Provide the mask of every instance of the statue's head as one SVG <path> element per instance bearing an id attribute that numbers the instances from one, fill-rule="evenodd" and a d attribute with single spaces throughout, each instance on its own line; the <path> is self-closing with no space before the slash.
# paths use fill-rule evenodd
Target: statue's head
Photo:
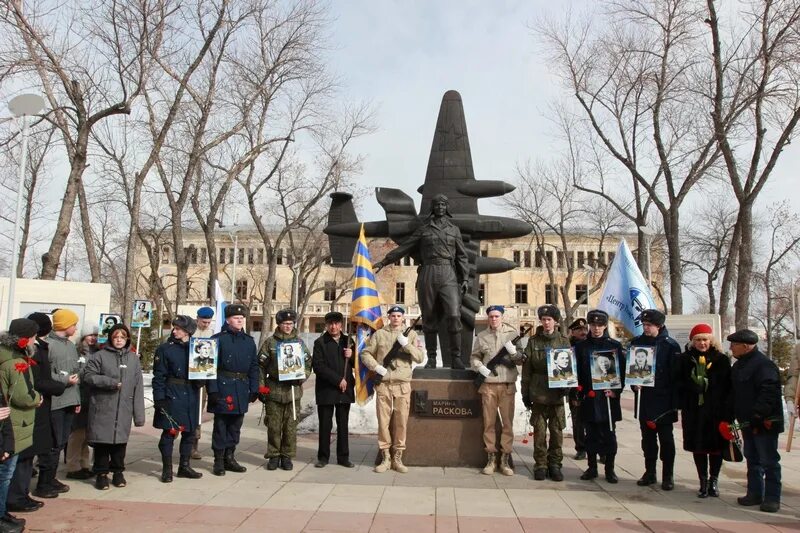
<path id="1" fill-rule="evenodd" d="M 446 216 L 453 217 L 449 212 L 449 201 L 446 195 L 442 194 L 437 194 L 432 198 L 431 203 L 431 215 L 438 217 Z"/>

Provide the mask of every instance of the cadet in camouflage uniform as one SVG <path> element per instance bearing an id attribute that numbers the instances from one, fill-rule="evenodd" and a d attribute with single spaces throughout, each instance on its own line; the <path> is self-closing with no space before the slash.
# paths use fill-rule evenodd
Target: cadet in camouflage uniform
<path id="1" fill-rule="evenodd" d="M 549 389 L 547 361 L 549 348 L 570 348 L 569 340 L 560 333 L 558 323 L 561 317 L 559 309 L 553 305 L 545 305 L 538 308 L 537 312 L 541 325 L 530 339 L 525 349 L 526 358 L 522 368 L 521 382 L 523 403 L 531 412 L 531 422 L 534 432 L 534 479 L 543 480 L 548 476 L 554 481 L 564 481 L 561 469 L 563 457 L 563 430 L 566 425 L 566 420 L 563 399 L 569 389 L 563 388 Z M 550 441 L 548 446 L 546 433 L 549 429 Z"/>
<path id="2" fill-rule="evenodd" d="M 295 412 L 299 413 L 302 394 L 302 384 L 304 380 L 279 381 L 277 350 L 279 344 L 283 342 L 299 342 L 302 346 L 303 357 L 307 376 L 310 369 L 311 354 L 301 339 L 295 325 L 297 315 L 295 311 L 290 309 L 282 309 L 276 315 L 277 326 L 272 336 L 268 338 L 259 359 L 261 370 L 261 382 L 269 388 L 269 393 L 261 398 L 265 405 L 265 424 L 267 428 L 267 439 L 268 449 L 265 456 L 268 460 L 267 470 L 276 470 L 279 466 L 285 470 L 293 470 L 292 458 L 296 455 L 296 435 L 297 421 L 293 418 L 292 399 L 292 390 L 294 388 Z"/>

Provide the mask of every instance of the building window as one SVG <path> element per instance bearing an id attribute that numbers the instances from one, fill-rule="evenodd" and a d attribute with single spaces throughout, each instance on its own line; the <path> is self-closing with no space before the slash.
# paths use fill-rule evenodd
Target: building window
<path id="1" fill-rule="evenodd" d="M 535 254 L 535 267 L 538 268 L 543 268 L 544 266 L 543 255 L 541 251 L 536 251 Z"/>
<path id="2" fill-rule="evenodd" d="M 613 261 L 615 256 L 615 252 L 608 252 L 608 260 L 607 264 L 610 265 Z"/>
<path id="3" fill-rule="evenodd" d="M 168 264 L 170 261 L 170 248 L 167 246 L 163 246 L 161 249 L 161 263 L 164 264 Z"/>
<path id="4" fill-rule="evenodd" d="M 197 248 L 193 245 L 183 249 L 186 257 L 186 262 L 189 264 L 197 264 L 198 260 L 197 252 Z"/>
<path id="5" fill-rule="evenodd" d="M 204 246 L 203 248 L 200 248 L 200 263 L 202 264 L 206 264 L 207 262 L 207 250 Z"/>
<path id="6" fill-rule="evenodd" d="M 485 305 L 485 284 L 480 282 L 478 292 L 478 296 L 479 300 L 482 305 Z"/>
<path id="7" fill-rule="evenodd" d="M 238 251 L 238 264 L 242 265 L 245 264 L 245 249 L 243 248 L 239 248 Z"/>
<path id="8" fill-rule="evenodd" d="M 558 286 L 551 284 L 545 284 L 545 304 L 557 305 L 557 298 Z"/>
<path id="9" fill-rule="evenodd" d="M 557 251 L 556 255 L 557 261 L 557 268 L 562 269 L 566 267 L 565 255 L 565 251 Z"/>
<path id="10" fill-rule="evenodd" d="M 395 303 L 401 304 L 405 304 L 405 282 L 397 282 L 395 285 Z"/>
<path id="11" fill-rule="evenodd" d="M 277 288 L 277 283 L 276 283 L 274 284 L 273 285 L 271 299 L 274 300 L 276 300 Z"/>
<path id="12" fill-rule="evenodd" d="M 228 248 L 228 252 L 227 254 L 229 263 L 234 263 L 235 259 L 235 249 L 233 248 Z"/>
<path id="13" fill-rule="evenodd" d="M 264 249 L 260 247 L 257 251 L 257 260 L 258 264 L 263 264 L 264 262 Z"/>
<path id="14" fill-rule="evenodd" d="M 336 299 L 336 286 L 335 282 L 331 281 L 326 281 L 324 284 L 324 295 L 323 299 L 326 301 L 332 301 Z"/>
<path id="15" fill-rule="evenodd" d="M 521 255 L 521 251 L 517 250 L 514 250 L 512 254 L 513 258 L 513 260 L 517 265 L 522 266 Z"/>
<path id="16" fill-rule="evenodd" d="M 588 252 L 587 253 L 587 263 L 590 268 L 594 268 L 596 266 L 595 253 L 592 251 Z"/>
<path id="17" fill-rule="evenodd" d="M 402 265 L 405 266 L 413 266 L 414 264 L 413 259 L 409 256 L 405 256 L 402 260 Z"/>
<path id="18" fill-rule="evenodd" d="M 241 300 L 246 300 L 248 295 L 248 283 L 247 279 L 240 279 L 236 281 L 236 289 L 235 291 L 236 295 L 236 299 Z"/>
<path id="19" fill-rule="evenodd" d="M 524 267 L 529 268 L 531 267 L 531 251 L 529 250 L 525 250 L 523 256 L 523 263 Z"/>
<path id="20" fill-rule="evenodd" d="M 488 257 L 488 249 L 481 249 L 480 254 L 481 257 Z"/>
<path id="21" fill-rule="evenodd" d="M 247 260 L 248 264 L 254 264 L 254 249 L 252 248 L 248 248 L 247 253 Z"/>
<path id="22" fill-rule="evenodd" d="M 226 249 L 224 248 L 220 248 L 219 251 L 219 264 L 225 264 L 226 258 Z"/>
<path id="23" fill-rule="evenodd" d="M 577 268 L 582 269 L 585 267 L 585 252 L 583 251 L 578 251 L 577 254 Z"/>
<path id="24" fill-rule="evenodd" d="M 527 284 L 515 284 L 515 304 L 528 304 L 528 288 Z"/>
<path id="25" fill-rule="evenodd" d="M 283 263 L 283 248 L 278 248 L 280 249 L 276 249 L 275 253 L 276 257 L 276 264 L 278 265 L 282 265 Z"/>
<path id="26" fill-rule="evenodd" d="M 576 302 L 580 302 L 584 303 L 584 304 L 588 302 L 588 286 L 585 284 L 576 284 L 575 289 L 575 294 Z"/>
<path id="27" fill-rule="evenodd" d="M 545 254 L 546 266 L 550 267 L 554 266 L 553 256 L 553 252 L 551 251 L 546 251 Z"/>
<path id="28" fill-rule="evenodd" d="M 258 332 L 262 331 L 262 322 L 257 320 L 252 322 L 252 331 Z"/>
<path id="29" fill-rule="evenodd" d="M 213 298 L 214 292 L 214 288 L 211 277 L 210 279 L 210 276 L 207 282 L 206 298 L 210 300 L 211 299 Z"/>

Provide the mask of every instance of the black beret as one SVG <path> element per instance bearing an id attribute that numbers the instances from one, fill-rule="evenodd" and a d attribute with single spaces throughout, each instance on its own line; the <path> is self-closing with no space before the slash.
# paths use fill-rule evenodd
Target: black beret
<path id="1" fill-rule="evenodd" d="M 583 318 L 578 318 L 569 325 L 568 329 L 571 330 L 583 328 L 587 327 L 587 320 Z"/>
<path id="2" fill-rule="evenodd" d="M 8 332 L 11 335 L 21 338 L 29 338 L 35 336 L 39 329 L 38 324 L 33 320 L 26 318 L 18 318 L 11 321 Z"/>
<path id="3" fill-rule="evenodd" d="M 604 311 L 597 309 L 587 312 L 587 323 L 594 325 L 607 325 L 609 320 L 608 314 Z"/>
<path id="4" fill-rule="evenodd" d="M 195 333 L 197 329 L 197 325 L 196 321 L 192 318 L 186 315 L 178 315 L 174 317 L 171 323 L 173 327 L 177 327 L 183 330 L 191 336 Z"/>
<path id="5" fill-rule="evenodd" d="M 47 314 L 39 312 L 35 312 L 28 315 L 27 319 L 34 321 L 38 325 L 38 329 L 37 336 L 44 337 L 49 334 L 52 330 L 52 322 L 50 318 Z"/>
<path id="6" fill-rule="evenodd" d="M 403 307 L 398 305 L 393 305 L 395 306 L 392 306 L 387 310 L 387 314 L 396 313 L 398 313 L 405 314 L 405 310 Z"/>
<path id="7" fill-rule="evenodd" d="M 495 311 L 502 313 L 500 314 L 504 314 L 504 306 L 500 305 L 491 305 L 486 308 L 486 312 L 487 316 L 490 312 Z"/>
<path id="8" fill-rule="evenodd" d="M 727 338 L 728 342 L 737 343 L 751 345 L 755 345 L 759 342 L 759 338 L 757 334 L 751 330 L 747 329 L 742 329 L 730 334 Z"/>
<path id="9" fill-rule="evenodd" d="M 561 315 L 560 311 L 557 306 L 550 304 L 545 305 L 541 306 L 537 309 L 537 314 L 540 319 L 544 317 L 550 317 L 557 321 L 561 320 Z"/>
<path id="10" fill-rule="evenodd" d="M 331 311 L 326 314 L 324 318 L 325 323 L 338 322 L 343 322 L 343 317 L 342 313 L 335 311 Z"/>
<path id="11" fill-rule="evenodd" d="M 226 319 L 235 316 L 239 316 L 248 317 L 248 309 L 245 305 L 239 304 L 230 304 L 225 307 L 224 314 Z"/>
<path id="12" fill-rule="evenodd" d="M 657 309 L 648 309 L 641 312 L 640 316 L 640 320 L 654 325 L 658 327 L 662 327 L 665 323 L 666 315 Z"/>
<path id="13" fill-rule="evenodd" d="M 278 324 L 288 321 L 296 322 L 297 315 L 295 311 L 291 309 L 282 309 L 276 313 L 276 321 Z"/>

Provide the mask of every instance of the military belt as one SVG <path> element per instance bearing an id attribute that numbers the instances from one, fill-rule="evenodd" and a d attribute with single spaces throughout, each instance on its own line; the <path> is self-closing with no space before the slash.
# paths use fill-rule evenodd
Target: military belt
<path id="1" fill-rule="evenodd" d="M 191 384 L 189 380 L 184 379 L 175 377 L 170 377 L 167 379 L 167 383 L 171 384 L 180 385 L 187 385 Z"/>
<path id="2" fill-rule="evenodd" d="M 219 374 L 225 377 L 236 379 L 247 380 L 249 376 L 245 373 L 225 371 L 223 370 L 218 372 L 220 373 Z"/>
<path id="3" fill-rule="evenodd" d="M 452 259 L 442 258 L 433 258 L 435 259 L 425 260 L 423 262 L 424 265 L 451 265 L 452 263 Z"/>

